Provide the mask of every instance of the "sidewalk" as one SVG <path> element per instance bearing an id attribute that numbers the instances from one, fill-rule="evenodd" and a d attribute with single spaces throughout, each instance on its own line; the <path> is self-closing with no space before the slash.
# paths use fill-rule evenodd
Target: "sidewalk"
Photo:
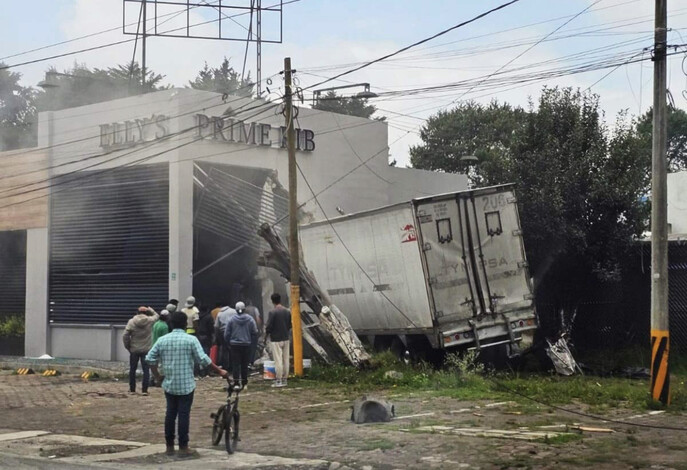
<path id="1" fill-rule="evenodd" d="M 8 369 L 31 368 L 35 370 L 55 369 L 62 373 L 76 374 L 80 374 L 86 371 L 96 372 L 101 375 L 106 376 L 111 376 L 123 374 L 128 374 L 129 366 L 126 362 L 62 358 L 44 359 L 15 356 L 0 356 L 0 369 Z"/>

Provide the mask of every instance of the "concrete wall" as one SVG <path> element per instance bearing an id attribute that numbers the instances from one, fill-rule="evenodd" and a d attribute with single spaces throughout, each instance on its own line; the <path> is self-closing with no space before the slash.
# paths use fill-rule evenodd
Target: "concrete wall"
<path id="1" fill-rule="evenodd" d="M 37 357 L 49 352 L 48 335 L 48 233 L 46 228 L 27 229 L 26 289 L 25 328 L 25 355 L 29 357 Z"/>
<path id="2" fill-rule="evenodd" d="M 687 171 L 668 174 L 667 188 L 668 210 L 667 215 L 670 226 L 670 234 L 687 234 Z"/>

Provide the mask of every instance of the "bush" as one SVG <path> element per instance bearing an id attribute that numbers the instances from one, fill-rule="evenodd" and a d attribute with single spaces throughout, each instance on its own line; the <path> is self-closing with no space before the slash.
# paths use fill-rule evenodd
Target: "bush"
<path id="1" fill-rule="evenodd" d="M 12 315 L 7 317 L 0 319 L 0 336 L 7 337 L 20 337 L 24 336 L 25 332 L 25 323 L 23 315 Z"/>

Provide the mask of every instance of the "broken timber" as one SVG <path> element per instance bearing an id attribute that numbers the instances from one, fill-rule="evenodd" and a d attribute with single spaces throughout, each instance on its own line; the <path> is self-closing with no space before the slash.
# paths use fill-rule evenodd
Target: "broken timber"
<path id="1" fill-rule="evenodd" d="M 301 259 L 299 264 L 301 281 L 300 290 L 302 299 L 316 315 L 319 321 L 315 322 L 308 311 L 301 310 L 301 316 L 304 324 L 303 336 L 313 348 L 326 362 L 339 361 L 346 361 L 357 367 L 364 365 L 369 361 L 370 357 L 345 316 L 332 302 L 328 294 L 321 288 L 312 274 Z M 266 253 L 257 260 L 259 265 L 275 269 L 288 279 L 290 266 L 290 251 L 270 224 L 263 223 L 257 233 L 270 245 L 272 251 Z"/>

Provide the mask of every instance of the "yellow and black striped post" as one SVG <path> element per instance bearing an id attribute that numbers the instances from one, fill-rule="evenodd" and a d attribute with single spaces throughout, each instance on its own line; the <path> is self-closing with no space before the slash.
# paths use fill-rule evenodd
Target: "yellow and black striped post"
<path id="1" fill-rule="evenodd" d="M 653 400 L 659 401 L 665 405 L 670 405 L 670 390 L 669 357 L 669 331 L 665 330 L 651 330 L 652 357 L 651 370 L 651 394 Z"/>
<path id="2" fill-rule="evenodd" d="M 56 370 L 50 369 L 46 370 L 42 373 L 42 376 L 56 376 L 60 375 L 60 372 Z"/>
<path id="3" fill-rule="evenodd" d="M 20 368 L 16 370 L 17 375 L 27 375 L 34 374 L 34 373 L 33 369 L 29 368 Z"/>

